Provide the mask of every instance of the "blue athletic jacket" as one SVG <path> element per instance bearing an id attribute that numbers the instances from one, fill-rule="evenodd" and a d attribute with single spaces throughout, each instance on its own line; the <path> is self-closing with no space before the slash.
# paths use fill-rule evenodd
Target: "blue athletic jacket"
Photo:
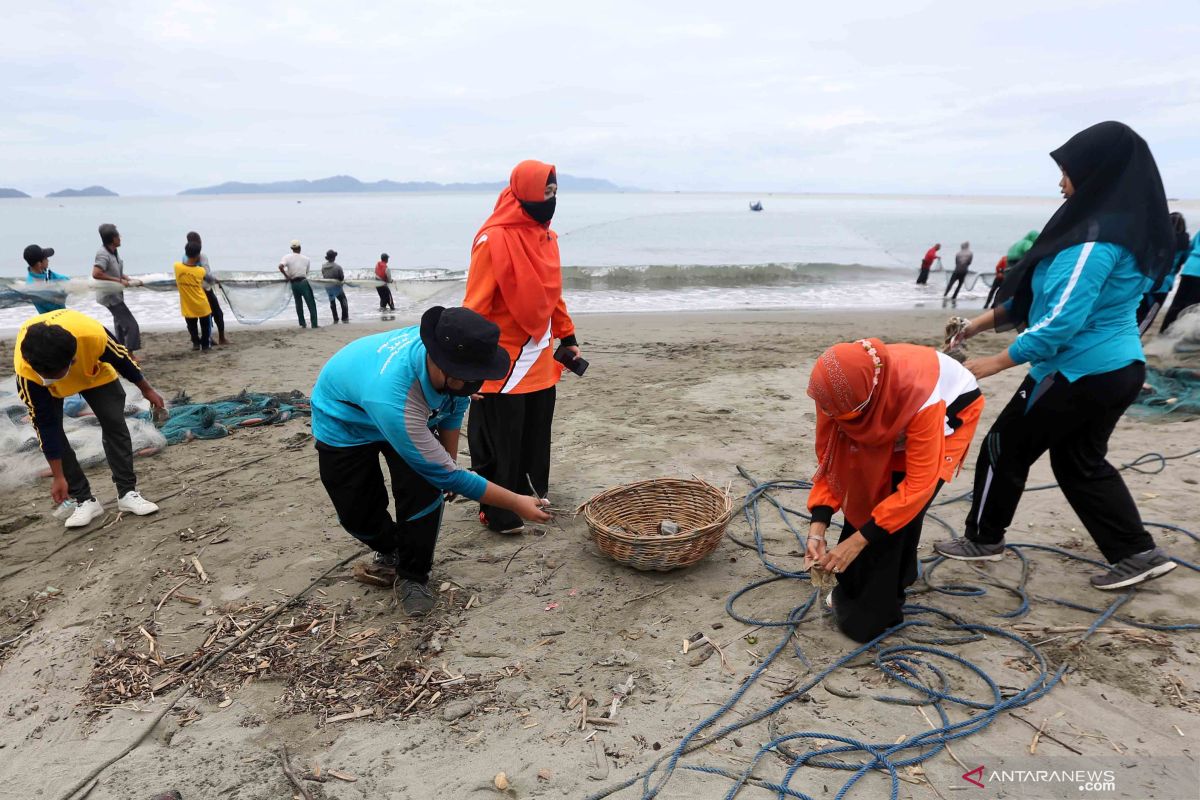
<path id="1" fill-rule="evenodd" d="M 431 485 L 477 500 L 481 498 L 488 484 L 484 478 L 457 465 L 433 433 L 433 429 L 459 430 L 470 400 L 434 391 L 426 367 L 426 351 L 417 326 L 364 337 L 339 350 L 324 366 L 313 389 L 311 401 L 313 435 L 320 442 L 338 448 L 387 441 L 408 464 Z"/>
<path id="2" fill-rule="evenodd" d="M 70 280 L 69 276 L 60 275 L 48 269 L 45 273 L 38 275 L 31 270 L 27 270 L 27 285 L 46 284 Z M 46 296 L 40 296 L 32 301 L 38 315 L 65 308 L 64 302 L 60 302 L 56 296 L 52 297 L 48 292 Z M 59 296 L 65 301 L 66 293 L 62 292 Z"/>
<path id="3" fill-rule="evenodd" d="M 1009 347 L 1008 353 L 1016 363 L 1031 363 L 1030 374 L 1036 381 L 1059 371 L 1070 381 L 1089 375 L 1112 371 L 1144 359 L 1136 318 L 1136 309 L 1152 281 L 1138 271 L 1134 256 L 1125 247 L 1103 242 L 1090 242 L 1068 248 L 1039 262 L 1034 269 L 1032 279 L 1033 299 L 1026 328 Z"/>
<path id="4" fill-rule="evenodd" d="M 1200 277 L 1200 232 L 1193 239 L 1191 245 L 1190 252 L 1181 270 L 1181 275 L 1192 277 Z"/>

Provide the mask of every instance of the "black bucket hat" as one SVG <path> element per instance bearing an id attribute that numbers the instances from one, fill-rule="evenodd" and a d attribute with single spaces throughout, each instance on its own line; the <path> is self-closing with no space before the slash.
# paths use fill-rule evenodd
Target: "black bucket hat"
<path id="1" fill-rule="evenodd" d="M 431 359 L 447 376 L 465 381 L 496 380 L 507 376 L 510 365 L 509 354 L 499 346 L 500 331 L 498 326 L 470 309 L 459 307 L 446 308 L 435 305 L 423 314 L 420 326 L 420 336 Z"/>

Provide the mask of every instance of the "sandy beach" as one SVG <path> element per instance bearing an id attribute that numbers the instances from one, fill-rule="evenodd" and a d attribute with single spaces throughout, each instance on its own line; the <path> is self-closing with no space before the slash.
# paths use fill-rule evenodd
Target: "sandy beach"
<path id="1" fill-rule="evenodd" d="M 662 574 L 633 572 L 598 553 L 581 518 L 565 515 L 544 530 L 507 538 L 481 529 L 472 503 L 447 507 L 431 584 L 442 600 L 429 621 L 404 621 L 390 592 L 353 582 L 348 566 L 333 571 L 305 600 L 266 624 L 276 643 L 181 701 L 140 746 L 103 773 L 88 798 L 129 800 L 176 788 L 184 799 L 293 797 L 278 754 L 286 744 L 294 769 L 326 780 L 302 782 L 315 799 L 499 797 L 496 773 L 506 773 L 509 797 L 585 797 L 644 770 L 725 701 L 780 639 L 776 630 L 751 631 L 724 611 L 730 593 L 769 576 L 756 554 L 728 540 L 694 568 Z M 200 648 L 227 619 L 239 626 L 361 549 L 339 526 L 320 482 L 306 417 L 175 447 L 137 462 L 142 493 L 163 506 L 153 517 L 111 519 L 80 534 L 65 534 L 42 484 L 6 495 L 0 513 L 0 798 L 54 798 L 136 738 L 178 686 L 97 710 L 94 667 L 127 646 L 150 662 Z M 567 374 L 559 389 L 550 498 L 569 511 L 606 487 L 656 476 L 699 476 L 741 498 L 748 490 L 736 467 L 762 480 L 811 477 L 815 412 L 804 391 L 812 361 L 830 343 L 863 336 L 940 345 L 946 310 L 586 315 L 576 321 L 590 369 L 583 380 Z M 952 798 L 965 769 L 1004 763 L 1117 770 L 1117 790 L 1104 797 L 1195 798 L 1200 727 L 1200 662 L 1196 633 L 1077 636 L 1096 616 L 1048 602 L 1049 597 L 1098 608 L 1115 600 L 1087 585 L 1092 568 L 1046 553 L 1030 554 L 1031 613 L 1014 619 L 999 616 L 1017 606 L 1012 593 L 994 587 L 983 597 L 922 594 L 919 598 L 966 619 L 1030 635 L 1053 663 L 1073 667 L 1046 697 L 970 737 L 902 776 L 900 797 Z M 323 361 L 349 340 L 383 327 L 368 323 L 308 330 L 277 328 L 236 331 L 234 345 L 203 356 L 190 352 L 184 331 L 150 333 L 142 366 L 160 393 L 212 400 L 241 390 L 309 392 Z M 867 660 L 841 671 L 775 716 L 780 732 L 814 730 L 889 743 L 932 726 L 917 706 L 879 703 L 873 695 L 903 693 Z M 311 710 L 331 702 L 289 689 L 285 663 L 300 653 L 328 653 L 333 671 L 397 670 L 423 681 L 411 706 L 389 705 L 360 685 L 336 700 L 340 712 Z M 1200 456 L 1123 473 L 1146 519 L 1200 530 L 1196 493 Z M 1059 546 L 1095 559 L 1100 556 L 1059 491 L 1026 494 L 1008 540 Z M 1198 621 L 1200 577 L 1182 568 L 1137 590 L 1120 614 L 1166 625 Z M 1200 448 L 1200 424 L 1124 418 L 1112 438 L 1110 458 L 1122 465 L 1151 450 L 1171 455 Z M 759 722 L 688 757 L 687 762 L 743 771 L 774 728 Z M 1031 677 L 1018 649 L 991 639 L 954 647 L 1004 686 L 1024 686 Z M 790 650 L 745 695 L 727 722 L 768 705 L 811 672 Z M 780 619 L 805 599 L 809 584 L 782 580 L 747 595 L 738 609 L 758 618 Z M 800 628 L 799 643 L 816 671 L 854 646 L 819 619 Z M 661 797 L 720 798 L 730 789 L 726 778 L 679 769 Z M 832 798 L 851 773 L 808 766 L 797 773 L 791 786 L 816 798 Z M 765 521 L 765 545 L 773 558 L 798 570 L 797 542 L 775 516 Z M 1024 375 L 1016 369 L 983 382 L 989 402 L 979 438 Z M 612 723 L 582 726 L 579 694 L 595 698 L 586 716 L 598 717 L 631 675 L 634 687 Z M 1200 547 L 1183 535 L 1151 528 L 1160 543 L 1183 560 L 1200 561 Z M 700 631 L 722 646 L 723 658 L 682 655 L 682 643 Z M 996 581 L 1015 582 L 1022 567 L 1013 556 L 979 570 Z M 973 570 L 954 562 L 938 566 L 938 583 L 981 581 Z M 887 797 L 888 778 L 870 774 L 849 796 Z M 116 507 L 107 470 L 88 471 L 101 502 Z M 1042 785 L 1005 785 L 1007 797 L 1057 797 Z M 955 689 L 987 700 L 980 683 L 953 667 Z M 970 489 L 976 448 L 945 497 Z M 995 335 L 971 342 L 971 354 L 994 353 L 1009 338 Z M 776 781 L 787 765 L 768 755 L 754 774 Z M 938 509 L 945 522 L 961 531 L 965 502 Z M 921 554 L 946 533 L 932 520 L 925 526 Z M 1034 468 L 1031 485 L 1053 481 L 1045 458 Z M 740 540 L 751 534 L 740 514 L 729 529 Z M 0 349 L 5 376 L 11 366 L 11 338 Z M 799 509 L 805 495 L 794 491 L 780 498 Z M 1029 752 L 1037 726 L 1046 736 Z"/>

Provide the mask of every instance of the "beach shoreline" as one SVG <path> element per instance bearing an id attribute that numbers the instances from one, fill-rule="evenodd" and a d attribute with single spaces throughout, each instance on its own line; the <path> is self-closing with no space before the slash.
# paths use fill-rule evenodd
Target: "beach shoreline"
<path id="1" fill-rule="evenodd" d="M 686 571 L 640 574 L 600 555 L 579 516 L 516 538 L 482 530 L 472 503 L 447 507 L 431 581 L 441 603 L 429 625 L 404 622 L 388 591 L 356 584 L 342 568 L 309 597 L 346 616 L 344 635 L 400 624 L 388 664 L 411 660 L 456 675 L 500 675 L 457 720 L 429 693 L 407 714 L 332 721 L 328 717 L 380 705 L 369 692 L 345 701 L 343 712 L 289 714 L 270 665 L 219 695 L 188 696 L 142 745 L 104 772 L 88 800 L 128 800 L 175 788 L 186 798 L 292 796 L 278 761 L 279 742 L 287 742 L 297 771 L 335 769 L 358 780 L 305 784 L 337 800 L 462 797 L 491 794 L 502 770 L 519 797 L 583 797 L 644 770 L 725 701 L 779 642 L 778 633 L 737 623 L 724 610 L 729 594 L 769 575 L 754 552 L 725 539 L 710 557 Z M 137 736 L 171 692 L 97 711 L 87 702 L 96 657 L 118 638 L 147 655 L 143 626 L 169 655 L 192 652 L 232 608 L 278 603 L 360 548 L 338 524 L 320 481 L 304 417 L 277 426 L 242 429 L 227 438 L 175 446 L 137 463 L 141 491 L 163 509 L 153 517 L 110 519 L 111 527 L 65 535 L 42 484 L 5 494 L 0 531 L 0 642 L 24 635 L 0 652 L 6 719 L 0 730 L 0 795 L 53 797 Z M 573 509 L 605 488 L 645 478 L 697 475 L 741 498 L 749 488 L 737 468 L 759 479 L 809 479 L 814 469 L 814 410 L 804 391 L 812 362 L 830 343 L 866 337 L 940 345 L 949 309 L 580 313 L 576 321 L 588 375 L 566 375 L 558 390 L 550 497 L 558 509 Z M 1200 731 L 1200 662 L 1194 633 L 1179 633 L 1151 646 L 1100 633 L 1080 648 L 1052 642 L 1045 652 L 1073 668 L 1065 682 L 1019 714 L 1083 755 L 1043 739 L 1036 760 L 1028 754 L 1034 730 L 1007 715 L 952 748 L 966 766 L 1009 764 L 1177 764 L 1179 776 L 1128 770 L 1127 796 L 1152 797 L 1176 778 L 1195 779 L 1192 745 Z M 306 331 L 284 324 L 234 330 L 232 346 L 193 354 L 185 330 L 148 332 L 142 358 L 148 380 L 168 399 L 179 392 L 207 401 L 242 390 L 308 393 L 324 360 L 353 338 L 418 322 L 417 312 L 400 312 L 393 323 L 370 320 Z M 817 730 L 886 743 L 930 729 L 915 707 L 878 704 L 871 696 L 904 691 L 867 664 L 844 670 L 780 713 L 783 730 Z M 920 601 L 989 625 L 1086 626 L 1096 615 L 1062 609 L 1046 597 L 1101 608 L 1116 599 L 1087 585 L 1094 569 L 1044 553 L 1030 554 L 1030 614 L 1004 619 L 1017 600 L 994 584 L 983 597 L 922 594 Z M 1195 455 L 1162 469 L 1123 473 L 1146 519 L 1198 529 Z M 1091 559 L 1100 557 L 1060 492 L 1039 490 L 1025 496 L 1009 540 L 1062 547 Z M 1122 465 L 1153 449 L 1169 455 L 1200 448 L 1200 426 L 1186 422 L 1149 422 L 1125 416 L 1112 437 L 1110 459 Z M 1160 623 L 1185 622 L 1200 604 L 1200 579 L 1183 567 L 1140 589 L 1119 613 Z M 969 490 L 982 436 L 1025 374 L 1018 368 L 982 382 L 988 404 L 964 471 L 942 494 L 947 498 Z M 951 648 L 981 666 L 1002 686 L 1025 686 L 1031 675 L 1011 646 L 976 641 Z M 741 772 L 772 735 L 761 722 L 688 759 Z M 779 620 L 807 599 L 807 584 L 771 583 L 738 601 L 740 614 Z M 963 767 L 942 752 L 901 785 L 915 800 L 934 800 L 962 782 Z M 738 718 L 775 701 L 785 685 L 813 674 L 788 649 L 771 668 L 772 684 L 757 683 L 734 711 Z M 805 626 L 797 642 L 817 669 L 854 648 L 824 621 Z M 597 716 L 631 674 L 636 685 L 613 725 L 580 726 L 576 694 L 592 695 Z M 764 548 L 780 563 L 798 569 L 798 542 L 776 516 L 764 521 Z M 665 796 L 723 797 L 731 784 L 680 770 Z M 806 766 L 791 784 L 815 797 L 831 796 L 850 774 Z M 722 644 L 728 664 L 681 653 L 681 643 L 700 631 Z M 1167 550 L 1195 563 L 1197 546 L 1180 533 L 1151 529 Z M 1016 581 L 1021 567 L 1013 556 L 981 570 L 1000 584 Z M 982 583 L 979 574 L 962 564 L 942 564 L 939 582 Z M 947 668 L 956 688 L 986 701 L 988 692 L 952 663 Z M 983 336 L 968 345 L 971 355 L 993 354 L 1010 341 L 1010 334 Z M 113 490 L 104 468 L 87 470 L 100 501 L 113 507 Z M 938 508 L 944 523 L 961 532 L 966 504 Z M 20 609 L 49 586 L 59 590 L 27 621 Z M 921 540 L 922 558 L 947 531 L 931 520 Z M 884 796 L 888 779 L 871 774 L 862 796 Z M 1031 471 L 1031 486 L 1054 480 L 1046 458 Z M 197 605 L 162 598 L 180 580 Z M 759 767 L 766 778 L 783 775 L 783 763 L 770 755 Z M 11 336 L 3 338 L 1 377 L 11 371 Z M 748 523 L 736 514 L 729 534 L 750 539 Z M 803 491 L 780 498 L 802 509 Z"/>

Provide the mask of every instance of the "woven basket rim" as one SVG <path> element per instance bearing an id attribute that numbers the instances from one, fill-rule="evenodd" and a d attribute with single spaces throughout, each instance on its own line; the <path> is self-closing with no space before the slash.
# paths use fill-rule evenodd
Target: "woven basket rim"
<path id="1" fill-rule="evenodd" d="M 696 476 L 689 478 L 670 477 L 645 479 L 608 488 L 599 492 L 580 506 L 576 513 L 583 513 L 586 522 L 593 530 L 593 534 L 601 531 L 607 536 L 624 542 L 663 545 L 686 542 L 692 539 L 711 535 L 713 529 L 727 525 L 733 514 L 733 505 L 730 493 Z M 674 484 L 697 488 L 720 497 L 725 509 L 712 521 L 696 528 L 669 535 L 634 535 L 596 520 L 591 511 L 592 504 L 601 499 L 605 499 L 652 484 Z"/>

